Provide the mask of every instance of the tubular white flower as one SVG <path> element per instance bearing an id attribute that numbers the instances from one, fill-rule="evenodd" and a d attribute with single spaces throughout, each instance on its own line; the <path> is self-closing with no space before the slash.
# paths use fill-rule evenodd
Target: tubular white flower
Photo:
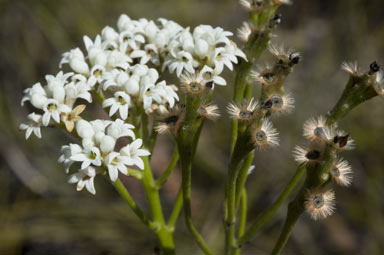
<path id="1" fill-rule="evenodd" d="M 63 113 L 67 113 L 71 111 L 71 110 L 67 105 L 63 104 L 59 104 L 57 100 L 53 99 L 48 99 L 45 103 L 44 108 L 43 106 L 44 113 L 42 118 L 42 122 L 44 126 L 48 126 L 51 118 L 54 119 L 55 122 L 60 123 L 60 113 L 65 112 Z"/>
<path id="2" fill-rule="evenodd" d="M 64 164 L 64 168 L 66 173 L 69 173 L 69 169 L 71 166 L 75 161 L 73 160 L 71 160 L 71 156 L 82 152 L 82 148 L 80 145 L 76 144 L 68 144 L 70 145 L 65 145 L 61 147 L 61 154 L 58 160 L 59 163 L 63 163 Z"/>
<path id="3" fill-rule="evenodd" d="M 105 163 L 108 169 L 109 176 L 112 181 L 116 181 L 118 177 L 118 173 L 119 171 L 125 175 L 128 175 L 128 170 L 126 166 L 130 164 L 130 161 L 128 157 L 120 155 L 120 153 L 116 152 L 110 152 L 105 159 Z"/>
<path id="4" fill-rule="evenodd" d="M 135 165 L 141 169 L 144 169 L 144 163 L 142 159 L 139 157 L 151 155 L 149 154 L 151 153 L 146 150 L 142 149 L 139 148 L 142 146 L 142 139 L 136 139 L 131 143 L 127 145 L 120 150 L 121 155 L 123 156 L 127 156 L 128 158 L 128 165 Z"/>
<path id="5" fill-rule="evenodd" d="M 93 136 L 95 132 L 94 131 L 92 126 L 89 122 L 82 119 L 78 121 L 77 120 L 76 127 L 76 131 L 79 136 L 84 139 L 85 138 L 89 138 Z"/>
<path id="6" fill-rule="evenodd" d="M 102 105 L 103 109 L 104 108 L 110 107 L 109 116 L 110 116 L 114 115 L 118 110 L 120 115 L 120 116 L 123 120 L 127 119 L 128 115 L 128 111 L 130 103 L 130 96 L 126 93 L 122 91 L 119 91 L 114 94 L 114 98 L 109 98 L 104 101 Z"/>
<path id="7" fill-rule="evenodd" d="M 29 124 L 20 124 L 19 128 L 21 129 L 19 130 L 26 130 L 25 137 L 27 140 L 33 132 L 35 136 L 39 138 L 41 138 L 41 129 L 40 129 L 42 120 L 42 116 L 38 114 L 32 113 L 28 115 L 28 120 L 29 118 L 30 122 Z"/>
<path id="8" fill-rule="evenodd" d="M 94 179 L 96 175 L 96 169 L 92 167 L 88 167 L 84 169 L 80 169 L 79 172 L 72 175 L 70 177 L 68 180 L 69 183 L 77 183 L 77 188 L 76 186 L 77 191 L 81 191 L 84 187 L 85 186 L 88 191 L 95 196 L 96 192 L 94 185 Z"/>
<path id="9" fill-rule="evenodd" d="M 82 162 L 81 167 L 81 169 L 84 169 L 91 165 L 91 164 L 95 166 L 100 166 L 102 162 L 101 161 L 101 157 L 99 148 L 95 147 L 87 147 L 82 150 L 82 151 L 71 156 L 70 159 L 74 161 L 81 162 Z"/>
<path id="10" fill-rule="evenodd" d="M 107 134 L 115 139 L 117 139 L 121 137 L 130 137 L 133 139 L 135 139 L 135 135 L 132 129 L 136 128 L 133 125 L 126 123 L 122 120 L 121 119 L 117 119 L 109 125 L 107 129 Z"/>

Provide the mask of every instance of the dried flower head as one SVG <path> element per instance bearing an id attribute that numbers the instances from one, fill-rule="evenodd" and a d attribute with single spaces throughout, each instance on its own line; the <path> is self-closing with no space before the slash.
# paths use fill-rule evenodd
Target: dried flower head
<path id="1" fill-rule="evenodd" d="M 184 117 L 184 107 L 181 106 L 177 104 L 171 109 L 166 113 L 161 115 L 161 120 L 155 128 L 156 131 L 161 134 L 164 134 L 168 132 L 174 133 L 178 131 L 182 124 Z"/>
<path id="2" fill-rule="evenodd" d="M 72 132 L 73 128 L 74 130 L 75 124 L 76 122 L 82 118 L 79 115 L 85 110 L 86 106 L 87 105 L 82 104 L 77 106 L 70 112 L 66 113 L 67 112 L 62 112 L 61 115 L 61 120 L 63 121 L 68 132 Z"/>
<path id="3" fill-rule="evenodd" d="M 314 190 L 312 191 L 308 191 L 305 197 L 305 208 L 307 212 L 311 217 L 312 219 L 316 220 L 325 218 L 333 214 L 335 207 L 335 195 L 333 191 L 331 190 L 324 192 L 318 190 Z"/>
<path id="4" fill-rule="evenodd" d="M 357 62 L 356 61 L 354 62 L 343 62 L 341 65 L 341 69 L 345 71 L 351 75 L 354 76 L 360 76 L 361 74 L 361 73 L 358 68 Z"/>
<path id="5" fill-rule="evenodd" d="M 373 83 L 373 88 L 374 88 L 376 92 L 379 96 L 384 95 L 384 82 L 383 71 L 379 70 L 381 71 L 376 72 L 375 75 L 375 79 Z"/>
<path id="6" fill-rule="evenodd" d="M 207 93 L 207 81 L 202 78 L 203 77 L 195 74 L 184 73 L 180 78 L 182 91 L 189 95 L 197 97 L 201 97 L 206 91 Z"/>
<path id="7" fill-rule="evenodd" d="M 301 58 L 300 54 L 292 49 L 286 49 L 283 45 L 279 46 L 273 45 L 275 44 L 269 44 L 268 49 L 273 56 L 277 59 L 277 64 L 280 66 L 287 67 L 291 67 L 299 63 Z"/>
<path id="8" fill-rule="evenodd" d="M 355 143 L 353 139 L 351 138 L 349 134 L 342 130 L 338 129 L 332 132 L 333 141 L 336 146 L 339 150 L 353 150 L 355 147 Z"/>
<path id="9" fill-rule="evenodd" d="M 277 84 L 279 80 L 279 78 L 277 74 L 270 68 L 268 66 L 264 68 L 258 68 L 259 70 L 251 72 L 251 77 L 258 83 L 264 86 L 273 86 Z"/>
<path id="10" fill-rule="evenodd" d="M 291 113 L 294 108 L 294 103 L 295 101 L 293 97 L 288 93 L 289 94 L 281 95 L 273 95 L 271 96 L 264 102 L 263 107 L 270 110 L 274 113 Z"/>
<path id="11" fill-rule="evenodd" d="M 272 0 L 272 4 L 276 6 L 284 5 L 288 5 L 293 3 L 289 0 Z"/>
<path id="12" fill-rule="evenodd" d="M 227 110 L 231 117 L 231 118 L 244 122 L 250 122 L 254 119 L 256 115 L 256 111 L 258 107 L 258 102 L 254 100 L 254 98 L 249 99 L 251 100 L 244 100 L 238 107 L 235 103 L 231 103 L 227 106 Z"/>
<path id="13" fill-rule="evenodd" d="M 199 107 L 198 112 L 200 117 L 206 118 L 211 120 L 215 120 L 220 117 L 220 113 L 219 113 L 217 105 L 212 104 L 210 103 L 206 103 L 208 104 L 203 104 Z"/>
<path id="14" fill-rule="evenodd" d="M 351 167 L 347 161 L 342 159 L 343 158 L 338 158 L 330 170 L 330 173 L 333 179 L 338 184 L 344 186 L 348 186 L 351 184 L 352 180 L 352 176 L 353 172 Z"/>
<path id="15" fill-rule="evenodd" d="M 241 27 L 237 29 L 237 36 L 241 41 L 246 42 L 248 41 L 250 34 L 251 36 L 252 30 L 251 25 L 247 22 L 243 22 L 242 26 Z"/>
<path id="16" fill-rule="evenodd" d="M 319 142 L 325 142 L 332 138 L 332 133 L 330 129 L 326 124 L 326 120 L 323 116 L 319 116 L 317 119 L 313 118 L 310 119 L 305 122 L 303 128 L 303 136 L 312 141 Z"/>
<path id="17" fill-rule="evenodd" d="M 321 150 L 317 148 L 309 149 L 311 148 L 303 148 L 297 145 L 293 151 L 294 160 L 301 164 L 304 163 L 309 164 L 316 163 L 320 161 L 322 156 Z"/>
<path id="18" fill-rule="evenodd" d="M 240 5 L 248 11 L 251 12 L 260 12 L 262 10 L 263 4 L 263 0 L 239 0 Z"/>
<path id="19" fill-rule="evenodd" d="M 279 139 L 277 130 L 273 127 L 272 122 L 265 118 L 261 127 L 255 128 L 252 132 L 252 140 L 256 147 L 261 148 L 265 148 L 269 147 L 278 146 L 279 144 Z"/>

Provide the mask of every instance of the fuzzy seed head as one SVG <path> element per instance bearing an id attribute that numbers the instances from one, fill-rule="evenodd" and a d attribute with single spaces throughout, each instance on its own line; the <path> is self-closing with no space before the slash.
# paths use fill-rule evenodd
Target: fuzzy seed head
<path id="1" fill-rule="evenodd" d="M 312 219 L 316 220 L 323 219 L 333 214 L 335 207 L 335 195 L 333 191 L 329 190 L 325 192 L 315 190 L 313 191 L 308 191 L 305 197 L 305 209 Z"/>
<path id="2" fill-rule="evenodd" d="M 352 76 L 360 76 L 361 74 L 358 68 L 357 62 L 356 61 L 354 62 L 343 62 L 341 66 L 341 69 L 345 71 L 351 75 Z"/>
<path id="3" fill-rule="evenodd" d="M 296 146 L 294 150 L 293 151 L 293 156 L 295 160 L 296 161 L 300 164 L 306 163 L 307 164 L 312 164 L 320 161 L 322 155 L 320 150 L 316 148 L 312 149 L 300 147 L 301 146 Z"/>
<path id="4" fill-rule="evenodd" d="M 253 100 L 255 99 L 254 98 L 250 98 L 252 99 L 248 101 L 247 100 L 243 101 L 238 107 L 235 103 L 231 103 L 227 106 L 227 110 L 231 118 L 244 122 L 250 122 L 255 118 L 257 107 L 258 109 L 258 102 Z"/>
<path id="5" fill-rule="evenodd" d="M 212 120 L 215 120 L 220 117 L 220 113 L 219 113 L 217 105 L 212 104 L 208 103 L 209 104 L 205 104 L 201 105 L 199 109 L 198 110 L 199 116 L 205 118 Z"/>
<path id="6" fill-rule="evenodd" d="M 251 25 L 247 22 L 243 22 L 242 26 L 241 27 L 237 29 L 237 37 L 243 42 L 247 42 L 252 32 Z"/>
<path id="7" fill-rule="evenodd" d="M 294 103 L 295 101 L 293 97 L 289 94 L 284 94 L 286 95 L 273 95 L 271 96 L 264 102 L 263 107 L 266 109 L 270 109 L 272 113 L 278 113 L 276 114 L 287 113 L 291 113 L 294 108 Z"/>
<path id="8" fill-rule="evenodd" d="M 262 10 L 263 4 L 263 0 L 239 0 L 240 5 L 248 11 L 251 12 L 260 12 Z"/>
<path id="9" fill-rule="evenodd" d="M 332 133 L 330 129 L 326 124 L 326 120 L 323 116 L 319 116 L 317 119 L 313 118 L 310 119 L 305 122 L 303 128 L 303 133 L 304 137 L 305 137 L 311 141 L 320 142 L 325 142 L 332 138 Z"/>
<path id="10" fill-rule="evenodd" d="M 200 97 L 207 91 L 206 88 L 207 81 L 203 79 L 199 76 L 195 74 L 191 74 L 187 73 L 183 75 L 182 75 L 180 79 L 181 81 L 181 87 L 184 93 L 196 97 Z"/>
<path id="11" fill-rule="evenodd" d="M 174 107 L 164 114 L 160 117 L 161 119 L 155 129 L 158 133 L 162 134 L 169 133 L 167 132 L 175 133 L 178 131 L 182 124 L 184 117 L 184 108 L 178 105 L 175 105 Z"/>
<path id="12" fill-rule="evenodd" d="M 279 145 L 279 139 L 277 130 L 273 127 L 272 122 L 271 123 L 268 119 L 264 119 L 263 123 L 260 128 L 255 128 L 252 132 L 252 140 L 256 147 L 261 148 L 274 147 Z"/>
<path id="13" fill-rule="evenodd" d="M 279 78 L 272 69 L 271 69 L 267 67 L 263 70 L 257 71 L 252 71 L 251 74 L 251 78 L 252 78 L 258 83 L 263 86 L 273 86 L 277 84 L 279 80 Z"/>
<path id="14" fill-rule="evenodd" d="M 338 184 L 343 186 L 347 186 L 351 185 L 353 172 L 351 167 L 347 161 L 342 159 L 343 158 L 338 158 L 330 170 L 330 173 L 334 181 Z"/>

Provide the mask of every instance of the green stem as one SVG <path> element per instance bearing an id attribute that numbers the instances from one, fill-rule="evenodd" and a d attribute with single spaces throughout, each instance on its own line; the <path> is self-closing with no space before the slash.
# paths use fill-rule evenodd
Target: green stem
<path id="1" fill-rule="evenodd" d="M 201 103 L 201 98 L 195 98 L 187 95 L 186 109 L 186 113 L 182 129 L 180 129 L 176 137 L 180 158 L 182 173 L 182 188 L 183 204 L 185 220 L 187 227 L 194 237 L 201 250 L 206 254 L 213 254 L 204 240 L 195 227 L 192 220 L 191 203 L 191 172 L 192 164 L 195 148 L 197 145 L 197 138 L 195 137 L 198 132 L 200 125 L 202 125 L 202 121 L 198 119 L 198 109 Z"/>
<path id="2" fill-rule="evenodd" d="M 225 196 L 225 225 L 226 241 L 225 245 L 226 254 L 233 254 L 233 250 L 237 248 L 234 232 L 235 233 L 236 197 L 236 185 L 239 172 L 241 168 L 244 157 L 251 151 L 253 150 L 253 145 L 250 144 L 248 136 L 242 133 L 237 140 L 234 151 L 229 164 L 227 182 L 226 181 Z"/>
<path id="3" fill-rule="evenodd" d="M 112 184 L 120 195 L 126 202 L 132 210 L 137 216 L 148 228 L 153 229 L 155 228 L 155 225 L 150 221 L 142 210 L 136 203 L 123 184 L 120 180 L 121 179 L 117 179 L 115 182 L 111 182 Z"/>
<path id="4" fill-rule="evenodd" d="M 240 205 L 241 212 L 240 215 L 239 226 L 238 233 L 238 237 L 241 237 L 244 233 L 246 225 L 247 217 L 247 193 L 245 187 L 242 190 L 241 194 Z M 236 255 L 240 255 L 241 251 L 241 245 L 238 245 L 238 249 L 235 250 L 234 254 Z"/>
<path id="5" fill-rule="evenodd" d="M 300 199 L 297 199 L 290 203 L 288 207 L 288 211 L 286 220 L 281 233 L 277 242 L 271 254 L 276 255 L 280 254 L 283 249 L 285 246 L 291 234 L 296 223 L 300 216 L 304 211 L 304 200 L 301 198 L 304 196 L 300 195 L 304 192 L 300 192 L 299 195 Z"/>
<path id="6" fill-rule="evenodd" d="M 161 205 L 158 191 L 155 186 L 155 184 L 150 167 L 149 161 L 148 157 L 142 157 L 144 163 L 144 167 L 143 184 L 150 209 L 153 221 L 156 227 L 155 231 L 157 235 L 164 254 L 175 254 L 174 244 L 173 239 L 172 232 L 166 227 L 164 219 Z"/>
<path id="7" fill-rule="evenodd" d="M 167 168 L 164 172 L 156 181 L 155 186 L 159 189 L 160 189 L 162 185 L 166 182 L 169 176 L 173 171 L 179 159 L 179 152 L 177 148 L 175 148 L 170 162 Z"/>
<path id="8" fill-rule="evenodd" d="M 174 229 L 175 223 L 176 223 L 182 208 L 183 202 L 182 188 L 180 188 L 180 189 L 177 196 L 176 201 L 173 208 L 172 212 L 167 224 L 168 227 Z"/>
<path id="9" fill-rule="evenodd" d="M 289 195 L 296 186 L 303 175 L 306 169 L 306 165 L 302 164 L 297 169 L 295 174 L 291 179 L 282 193 L 276 201 L 268 210 L 261 214 L 258 218 L 244 235 L 240 237 L 239 242 L 238 240 L 239 245 L 241 245 L 252 238 L 253 235 L 272 217 L 278 209 L 288 197 Z"/>
<path id="10" fill-rule="evenodd" d="M 240 197 L 242 196 L 244 185 L 245 187 L 246 180 L 249 173 L 248 172 L 253 160 L 254 156 L 253 150 L 245 157 L 242 167 L 239 172 L 236 183 L 236 195 L 235 204 L 236 202 L 235 208 L 238 208 L 240 201 Z"/>

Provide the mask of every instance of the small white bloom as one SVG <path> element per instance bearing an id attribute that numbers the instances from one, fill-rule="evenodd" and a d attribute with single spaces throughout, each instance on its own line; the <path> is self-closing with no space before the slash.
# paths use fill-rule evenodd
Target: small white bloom
<path id="1" fill-rule="evenodd" d="M 95 168 L 91 167 L 87 167 L 87 168 L 79 170 L 79 172 L 72 175 L 70 177 L 68 180 L 69 183 L 77 183 L 77 191 L 81 191 L 84 187 L 85 185 L 86 189 L 92 194 L 95 195 L 96 191 L 94 185 L 94 179 L 96 175 L 96 171 Z"/>
<path id="2" fill-rule="evenodd" d="M 108 135 L 113 137 L 113 138 L 117 139 L 121 137 L 130 137 L 133 139 L 135 139 L 135 135 L 132 129 L 134 129 L 134 126 L 130 124 L 126 123 L 122 120 L 121 119 L 117 119 L 109 125 L 107 129 L 107 133 Z"/>
<path id="3" fill-rule="evenodd" d="M 28 120 L 29 118 L 30 122 L 27 126 L 27 124 L 20 124 L 20 130 L 26 130 L 25 137 L 27 139 L 29 138 L 33 131 L 36 137 L 41 138 L 41 132 L 40 128 L 42 123 L 42 116 L 38 114 L 32 113 L 28 115 Z"/>
<path id="4" fill-rule="evenodd" d="M 89 67 L 86 61 L 83 53 L 78 47 L 67 52 L 62 55 L 62 59 L 59 65 L 61 69 L 62 64 L 68 63 L 72 69 L 73 70 L 78 73 L 86 75 L 90 74 L 89 73 Z"/>
<path id="5" fill-rule="evenodd" d="M 82 162 L 81 169 L 84 169 L 91 165 L 91 164 L 95 166 L 100 166 L 102 162 L 101 161 L 100 150 L 96 147 L 87 147 L 83 149 L 83 151 L 73 155 L 70 158 L 71 160 L 79 162 Z"/>
<path id="6" fill-rule="evenodd" d="M 106 158 L 105 163 L 108 169 L 109 176 L 112 181 L 116 181 L 118 177 L 118 173 L 119 171 L 125 175 L 128 175 L 128 170 L 126 166 L 130 164 L 130 161 L 128 157 L 120 155 L 120 153 L 116 152 L 110 152 Z"/>
<path id="7" fill-rule="evenodd" d="M 42 118 L 42 122 L 44 126 L 48 126 L 51 118 L 54 119 L 55 122 L 60 123 L 60 113 L 65 112 L 63 113 L 67 113 L 71 111 L 71 110 L 68 106 L 64 104 L 60 104 L 54 99 L 48 99 L 45 104 L 43 108 L 44 112 L 45 111 Z"/>
<path id="8" fill-rule="evenodd" d="M 102 104 L 103 108 L 110 107 L 109 116 L 113 115 L 119 110 L 120 117 L 124 120 L 127 119 L 128 115 L 128 111 L 130 102 L 130 96 L 126 93 L 122 91 L 119 91 L 114 94 L 114 98 L 109 98 L 105 100 Z"/>
<path id="9" fill-rule="evenodd" d="M 126 165 L 135 165 L 141 169 L 144 169 L 144 163 L 142 159 L 139 157 L 143 156 L 147 156 L 151 154 L 147 150 L 141 149 L 140 148 L 142 145 L 142 139 L 136 139 L 131 143 L 127 145 L 120 150 L 121 155 L 126 156 L 128 157 L 129 163 Z"/>
<path id="10" fill-rule="evenodd" d="M 92 137 L 95 133 L 93 128 L 90 122 L 89 122 L 85 120 L 81 119 L 76 122 L 76 131 L 79 136 L 84 139 L 84 138 L 88 138 Z"/>
<path id="11" fill-rule="evenodd" d="M 185 51 L 181 51 L 176 54 L 176 58 L 169 61 L 164 64 L 168 64 L 168 66 L 169 70 L 172 74 L 175 70 L 176 72 L 177 77 L 180 77 L 183 71 L 184 70 L 185 70 L 190 73 L 194 73 L 195 71 L 194 66 L 194 62 L 195 62 L 192 56 L 189 52 Z"/>
<path id="12" fill-rule="evenodd" d="M 62 146 L 61 151 L 62 154 L 60 156 L 58 160 L 59 163 L 63 163 L 64 164 L 64 168 L 66 173 L 69 173 L 69 170 L 70 166 L 75 162 L 69 158 L 74 155 L 82 152 L 82 149 L 80 145 L 76 144 L 68 144 L 70 145 L 66 145 Z"/>

